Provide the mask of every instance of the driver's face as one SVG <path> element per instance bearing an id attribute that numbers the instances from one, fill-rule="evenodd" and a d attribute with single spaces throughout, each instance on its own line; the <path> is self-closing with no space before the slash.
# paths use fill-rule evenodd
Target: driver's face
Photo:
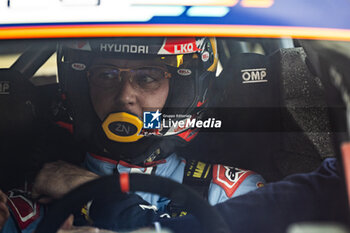
<path id="1" fill-rule="evenodd" d="M 116 112 L 128 112 L 136 115 L 141 118 L 143 111 L 151 111 L 160 110 L 164 107 L 169 91 L 169 79 L 167 78 L 166 67 L 165 65 L 158 64 L 154 61 L 142 60 L 126 60 L 107 58 L 95 58 L 88 75 L 89 79 L 90 93 L 93 106 L 99 118 L 103 120 L 107 117 L 109 113 Z"/>

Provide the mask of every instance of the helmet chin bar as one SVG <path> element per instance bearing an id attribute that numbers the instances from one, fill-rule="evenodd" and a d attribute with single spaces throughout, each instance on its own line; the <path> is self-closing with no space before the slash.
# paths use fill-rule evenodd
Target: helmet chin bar
<path id="1" fill-rule="evenodd" d="M 166 137 L 150 136 L 144 137 L 137 141 L 129 143 L 113 141 L 108 138 L 102 127 L 98 127 L 95 132 L 93 142 L 93 144 L 98 146 L 97 151 L 91 151 L 94 153 L 101 153 L 101 155 L 114 160 L 122 160 L 130 164 L 141 166 L 145 166 L 146 164 L 161 160 L 173 153 L 176 146 L 181 140 L 176 140 L 172 137 Z"/>
<path id="2" fill-rule="evenodd" d="M 102 124 L 102 128 L 108 139 L 112 140 L 111 141 L 127 143 L 130 142 L 136 142 L 144 136 L 139 134 L 141 131 L 143 126 L 143 122 L 136 116 L 126 112 L 119 112 L 117 113 L 113 113 L 109 114 Z"/>
<path id="3" fill-rule="evenodd" d="M 150 136 L 139 135 L 143 127 L 143 122 L 135 115 L 125 112 L 118 112 L 116 113 L 110 113 L 97 130 L 95 135 L 97 143 L 104 148 L 105 156 L 115 160 L 122 160 L 131 164 L 143 166 L 165 158 L 174 152 L 176 147 L 180 146 L 181 148 L 186 141 L 178 137 L 170 136 L 163 137 L 148 135 Z"/>

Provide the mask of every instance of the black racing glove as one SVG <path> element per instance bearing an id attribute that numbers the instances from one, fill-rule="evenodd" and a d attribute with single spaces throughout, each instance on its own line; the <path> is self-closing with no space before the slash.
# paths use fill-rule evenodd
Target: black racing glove
<path id="1" fill-rule="evenodd" d="M 94 199 L 88 209 L 88 217 L 91 224 L 96 227 L 109 230 L 116 231 L 132 230 L 144 227 L 151 226 L 154 222 L 159 220 L 161 215 L 163 216 L 163 214 L 158 212 L 156 208 L 144 200 L 139 196 L 135 194 L 122 194 L 121 196 L 117 196 L 110 194 L 108 194 L 103 196 L 105 197 Z M 81 218 L 74 223 L 77 225 L 86 225 L 86 223 L 81 222 Z M 83 217 L 86 218 L 87 216 Z"/>

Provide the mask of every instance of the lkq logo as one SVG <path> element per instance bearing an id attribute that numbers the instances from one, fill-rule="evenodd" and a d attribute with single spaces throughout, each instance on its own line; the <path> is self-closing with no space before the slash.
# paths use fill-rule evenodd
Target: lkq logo
<path id="1" fill-rule="evenodd" d="M 195 38 L 166 38 L 163 42 L 163 44 L 159 50 L 158 53 L 159 55 L 176 54 L 184 54 L 198 52 L 202 50 L 197 47 L 197 42 Z"/>
<path id="2" fill-rule="evenodd" d="M 157 111 L 153 112 L 147 111 L 143 113 L 143 128 L 146 129 L 160 129 L 161 127 L 161 114 L 158 109 Z"/>
<path id="3" fill-rule="evenodd" d="M 189 44 L 184 44 L 174 45 L 174 48 L 175 54 L 179 54 L 190 53 L 194 51 L 194 49 L 195 43 L 187 43 Z"/>
<path id="4" fill-rule="evenodd" d="M 242 76 L 242 82 L 243 84 L 254 83 L 259 83 L 268 82 L 267 78 L 266 80 L 267 73 L 266 68 L 259 68 L 257 69 L 247 69 L 241 70 Z"/>
<path id="5" fill-rule="evenodd" d="M 10 82 L 8 81 L 0 81 L 0 94 L 10 94 Z"/>

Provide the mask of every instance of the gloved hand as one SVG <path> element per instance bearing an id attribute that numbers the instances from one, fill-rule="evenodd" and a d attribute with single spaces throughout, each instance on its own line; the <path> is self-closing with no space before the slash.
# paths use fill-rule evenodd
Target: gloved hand
<path id="1" fill-rule="evenodd" d="M 161 213 L 158 212 L 155 206 L 151 206 L 148 202 L 144 201 L 141 197 L 136 194 L 124 194 L 118 197 L 113 194 L 107 194 L 100 198 L 93 200 L 91 205 L 88 211 L 89 213 L 89 217 L 92 221 L 94 227 L 116 231 L 131 230 L 149 226 L 160 218 Z M 80 223 L 75 223 L 76 225 Z"/>

